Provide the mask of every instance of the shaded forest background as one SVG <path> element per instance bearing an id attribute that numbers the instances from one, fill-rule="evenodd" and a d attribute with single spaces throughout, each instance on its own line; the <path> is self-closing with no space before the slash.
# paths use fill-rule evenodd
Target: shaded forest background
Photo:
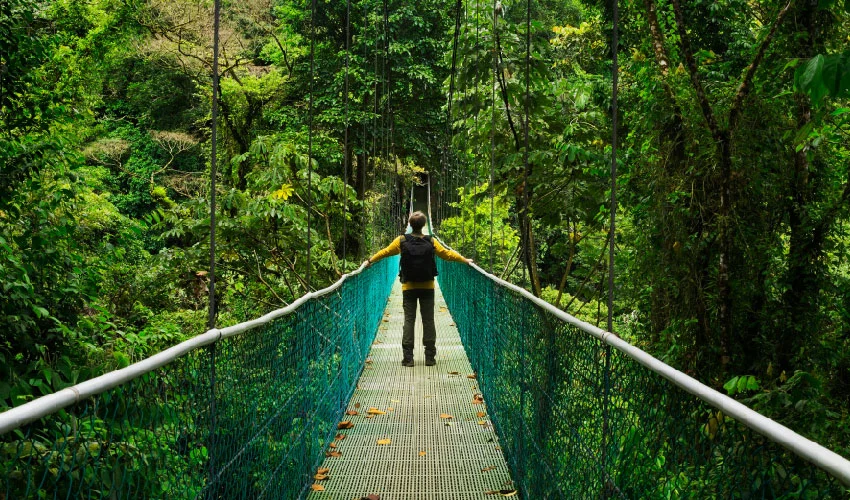
<path id="1" fill-rule="evenodd" d="M 586 321 L 598 324 L 606 317 L 609 172 L 611 160 L 611 11 L 603 1 L 533 1 L 529 77 L 526 82 L 525 2 L 510 0 L 494 4 L 480 0 L 421 2 L 362 0 L 352 2 L 348 30 L 345 1 L 318 1 L 313 23 L 307 0 L 223 1 L 218 191 L 217 294 L 219 327 L 258 316 L 334 281 L 402 228 L 403 205 L 415 180 L 430 176 L 441 237 L 486 268 Z M 850 457 L 850 95 L 850 19 L 845 2 L 806 0 L 748 2 L 741 0 L 626 0 L 621 2 L 619 160 L 615 332 L 652 354 L 806 435 Z M 0 7 L 0 406 L 8 408 L 150 355 L 205 330 L 208 279 L 212 42 L 211 0 L 5 0 Z M 529 137 L 528 166 L 524 162 L 526 128 Z M 315 41 L 311 84 L 311 33 Z"/>

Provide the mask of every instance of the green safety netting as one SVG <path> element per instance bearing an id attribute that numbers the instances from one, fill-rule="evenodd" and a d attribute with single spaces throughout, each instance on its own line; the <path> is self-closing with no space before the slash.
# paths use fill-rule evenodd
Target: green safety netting
<path id="1" fill-rule="evenodd" d="M 27 498 L 218 498 L 298 498 L 308 487 L 349 399 L 373 341 L 398 268 L 397 258 L 384 260 L 358 274 L 348 277 L 337 289 L 306 301 L 291 313 L 256 328 L 191 351 L 161 368 L 0 436 L 0 499 Z"/>
<path id="2" fill-rule="evenodd" d="M 592 335 L 560 319 L 519 292 L 502 285 L 469 266 L 438 260 L 439 282 L 478 379 L 518 490 L 526 498 L 837 498 L 846 498 L 849 492 L 834 477 L 743 425 Z"/>

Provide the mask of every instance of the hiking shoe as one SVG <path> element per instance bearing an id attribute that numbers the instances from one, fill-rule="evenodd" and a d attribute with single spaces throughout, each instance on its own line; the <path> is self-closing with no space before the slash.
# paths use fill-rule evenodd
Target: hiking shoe
<path id="1" fill-rule="evenodd" d="M 433 366 L 436 364 L 436 360 L 433 358 L 426 358 L 425 365 L 428 366 Z"/>
<path id="2" fill-rule="evenodd" d="M 414 362 L 412 358 L 406 358 L 402 360 L 401 365 L 407 367 L 412 367 L 414 366 Z"/>

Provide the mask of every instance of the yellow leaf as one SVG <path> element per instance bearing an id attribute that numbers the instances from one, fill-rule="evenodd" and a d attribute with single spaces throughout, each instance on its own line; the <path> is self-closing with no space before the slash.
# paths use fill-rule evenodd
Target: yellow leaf
<path id="1" fill-rule="evenodd" d="M 325 487 L 319 484 L 313 484 L 311 488 L 312 488 L 313 491 L 325 491 Z"/>
<path id="2" fill-rule="evenodd" d="M 481 411 L 477 413 L 477 415 L 479 418 L 483 418 L 485 416 L 485 412 Z"/>
<path id="3" fill-rule="evenodd" d="M 376 408 L 369 408 L 366 413 L 370 415 L 383 415 L 387 413 Z"/>
<path id="4" fill-rule="evenodd" d="M 317 474 L 328 474 L 330 470 L 329 468 L 320 468 L 317 470 Z"/>
<path id="5" fill-rule="evenodd" d="M 314 479 L 319 481 L 328 479 L 329 476 L 326 474 L 316 474 L 314 477 Z"/>
<path id="6" fill-rule="evenodd" d="M 391 412 L 395 410 L 394 409 L 393 407 L 389 407 L 388 406 L 387 411 Z"/>
<path id="7" fill-rule="evenodd" d="M 387 438 L 383 439 L 378 439 L 377 442 L 378 445 L 388 445 L 391 443 L 391 439 Z"/>
<path id="8" fill-rule="evenodd" d="M 426 451 L 420 451 L 419 454 L 420 458 L 421 457 L 426 455 Z"/>
<path id="9" fill-rule="evenodd" d="M 445 413 L 441 413 L 440 416 L 441 419 L 452 419 L 453 417 L 452 415 Z"/>
<path id="10" fill-rule="evenodd" d="M 272 198 L 277 199 L 281 199 L 285 201 L 292 195 L 294 191 L 291 185 L 287 184 L 283 184 L 280 189 L 277 190 L 272 193 Z"/>

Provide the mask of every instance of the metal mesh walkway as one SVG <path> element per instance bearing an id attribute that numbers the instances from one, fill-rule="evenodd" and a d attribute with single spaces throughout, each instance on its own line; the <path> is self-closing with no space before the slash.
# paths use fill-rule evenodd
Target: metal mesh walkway
<path id="1" fill-rule="evenodd" d="M 475 403 L 478 386 L 456 328 L 439 289 L 436 293 L 437 366 L 425 367 L 421 340 L 421 321 L 417 320 L 415 357 L 416 367 L 410 368 L 400 366 L 403 317 L 401 285 L 396 282 L 370 355 L 348 407 L 350 414 L 343 417 L 353 424 L 353 428 L 340 430 L 328 452 L 334 456 L 328 456 L 321 467 L 328 478 L 315 481 L 325 490 L 311 492 L 310 499 L 350 499 L 379 494 L 381 500 L 410 499 L 449 499 L 453 500 L 491 498 L 484 493 L 513 487 L 508 469 L 484 403 Z M 368 415 L 370 408 L 385 414 Z"/>

